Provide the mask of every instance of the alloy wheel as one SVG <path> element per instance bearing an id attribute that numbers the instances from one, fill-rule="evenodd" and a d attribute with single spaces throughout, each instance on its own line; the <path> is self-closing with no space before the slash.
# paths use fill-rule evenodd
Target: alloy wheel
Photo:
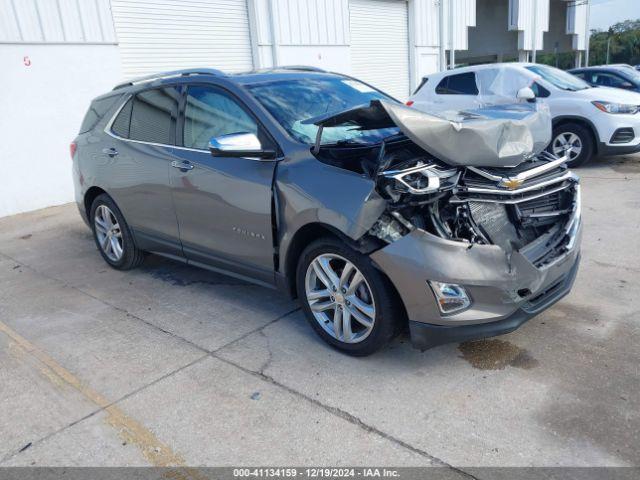
<path id="1" fill-rule="evenodd" d="M 94 219 L 95 230 L 99 245 L 101 249 L 108 259 L 114 262 L 118 262 L 123 257 L 123 241 L 121 228 L 113 212 L 105 205 L 99 205 L 96 209 Z"/>
<path id="2" fill-rule="evenodd" d="M 370 286 L 362 274 L 354 264 L 339 255 L 333 254 L 320 254 L 308 266 L 305 278 L 305 291 L 308 303 L 314 317 L 321 327 L 334 338 L 345 343 L 359 343 L 368 337 L 373 329 L 376 315 L 375 304 Z"/>
<path id="3" fill-rule="evenodd" d="M 565 155 L 565 151 L 569 149 L 569 161 L 575 160 L 579 156 L 582 151 L 583 145 L 581 139 L 577 134 L 570 132 L 563 132 L 556 136 L 552 143 L 552 150 L 554 155 L 561 157 Z"/>

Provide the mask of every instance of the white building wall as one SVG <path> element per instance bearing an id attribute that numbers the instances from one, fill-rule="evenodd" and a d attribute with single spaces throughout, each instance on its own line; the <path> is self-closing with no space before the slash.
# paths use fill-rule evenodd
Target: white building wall
<path id="1" fill-rule="evenodd" d="M 215 67 L 228 72 L 246 71 L 253 68 L 253 57 L 248 10 L 246 0 L 148 0 L 111 0 L 114 22 L 121 53 L 124 75 L 128 78 L 164 71 L 198 67 Z"/>
<path id="2" fill-rule="evenodd" d="M 411 29 L 413 41 L 413 50 L 412 54 L 413 60 L 412 88 L 418 85 L 421 78 L 429 74 L 447 68 L 446 64 L 440 65 L 439 49 L 440 41 L 440 29 L 439 12 L 441 1 L 444 8 L 444 18 L 443 33 L 445 49 L 450 51 L 453 37 L 453 50 L 468 50 L 468 28 L 476 26 L 476 0 L 409 0 Z M 453 11 L 453 35 L 451 35 L 449 17 Z"/>
<path id="3" fill-rule="evenodd" d="M 416 88 L 422 77 L 441 69 L 439 58 L 439 5 L 437 1 L 431 0 L 414 0 L 409 3 L 409 14 L 410 30 L 412 38 L 412 51 L 410 52 L 413 63 L 413 69 L 411 81 L 411 87 L 412 91 Z"/>
<path id="4" fill-rule="evenodd" d="M 303 1 L 273 0 L 273 11 L 275 18 L 279 20 L 277 24 L 277 32 L 280 45 L 290 46 L 307 45 L 349 45 L 349 17 L 347 0 L 309 0 Z"/>
<path id="5" fill-rule="evenodd" d="M 112 21 L 109 0 L 97 0 L 85 1 L 69 0 L 0 0 L 0 43 L 11 42 L 50 43 L 116 43 L 116 39 Z"/>
<path id="6" fill-rule="evenodd" d="M 453 45 L 456 50 L 464 50 L 468 48 L 468 41 L 467 28 L 475 26 L 476 12 L 476 0 L 411 0 L 415 25 L 415 45 L 435 47 L 439 46 L 439 11 L 440 1 L 443 1 L 445 22 L 443 27 L 446 48 L 451 49 L 451 41 L 449 25 L 449 15 L 452 11 L 454 16 L 453 34 L 454 40 Z"/>
<path id="7" fill-rule="evenodd" d="M 381 89 L 401 101 L 405 101 L 410 94 L 410 79 L 409 26 L 407 2 L 395 0 L 349 0 L 350 47 L 351 69 L 353 76 Z"/>
<path id="8" fill-rule="evenodd" d="M 349 0 L 249 0 L 249 7 L 255 19 L 257 43 L 258 66 L 262 68 L 273 66 L 275 53 L 277 65 L 305 64 L 349 74 L 353 73 L 350 57 Z M 439 70 L 439 0 L 408 0 L 409 18 L 409 42 L 411 65 L 411 73 L 410 84 L 413 90 L 423 76 Z M 445 20 L 448 18 L 451 1 L 454 18 L 454 49 L 459 50 L 468 49 L 468 28 L 475 26 L 476 0 L 442 0 L 445 10 Z M 443 27 L 447 49 L 451 49 L 448 19 Z"/>
<path id="9" fill-rule="evenodd" d="M 509 30 L 518 30 L 518 49 L 529 51 L 543 49 L 543 42 L 544 32 L 549 31 L 549 0 L 510 0 L 509 5 Z"/>
<path id="10" fill-rule="evenodd" d="M 0 89 L 3 93 L 0 120 L 0 164 L 3 168 L 0 196 L 0 217 L 72 201 L 74 197 L 69 150 L 69 144 L 75 137 L 91 99 L 108 90 L 121 78 L 121 62 L 113 28 L 108 0 L 83 1 L 67 0 L 0 0 Z"/>
<path id="11" fill-rule="evenodd" d="M 255 35 L 257 39 L 258 60 L 260 69 L 279 65 L 310 65 L 346 74 L 351 73 L 349 45 L 349 13 L 348 0 L 309 0 L 303 1 L 281 0 L 249 0 L 249 7 L 255 21 Z"/>
<path id="12" fill-rule="evenodd" d="M 0 63 L 2 70 L 0 77 L 0 90 L 3 94 L 0 121 L 1 143 L 0 162 L 2 169 L 2 187 L 0 191 L 0 217 L 73 201 L 74 197 L 71 173 L 72 165 L 69 152 L 69 144 L 75 138 L 91 99 L 111 89 L 121 77 L 119 52 L 116 45 L 54 44 L 1 44 L 0 49 Z"/>
<path id="13" fill-rule="evenodd" d="M 586 3 L 580 2 L 569 2 L 567 9 L 567 18 L 566 33 L 573 35 L 572 42 L 572 46 L 574 50 L 585 50 L 586 44 L 588 13 L 588 7 Z"/>

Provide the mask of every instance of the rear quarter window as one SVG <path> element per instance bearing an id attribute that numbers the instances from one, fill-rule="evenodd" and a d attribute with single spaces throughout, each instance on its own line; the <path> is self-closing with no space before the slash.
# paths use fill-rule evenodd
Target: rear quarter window
<path id="1" fill-rule="evenodd" d="M 533 91 L 536 97 L 541 98 L 545 98 L 550 96 L 550 91 L 545 88 L 538 83 L 539 82 L 535 82 L 530 86 Z"/>
<path id="2" fill-rule="evenodd" d="M 129 138 L 129 134 L 131 119 L 132 108 L 133 102 L 133 98 L 130 98 L 122 108 L 115 119 L 111 127 L 111 131 L 115 134 L 123 138 L 127 139 Z"/>
<path id="3" fill-rule="evenodd" d="M 122 95 L 115 95 L 105 98 L 92 101 L 92 102 L 82 122 L 79 133 L 84 133 L 93 129 L 121 96 Z"/>
<path id="4" fill-rule="evenodd" d="M 455 95 L 477 95 L 479 93 L 474 72 L 467 72 L 448 76 L 442 79 L 436 88 L 436 94 Z"/>

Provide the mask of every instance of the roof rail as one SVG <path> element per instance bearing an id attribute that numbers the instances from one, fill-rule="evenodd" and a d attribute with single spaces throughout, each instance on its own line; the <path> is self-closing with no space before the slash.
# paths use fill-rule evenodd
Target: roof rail
<path id="1" fill-rule="evenodd" d="M 211 68 L 193 68 L 191 69 L 187 69 L 164 72 L 138 77 L 116 85 L 113 89 L 115 90 L 136 84 L 148 81 L 180 76 L 199 75 L 204 75 L 225 76 L 224 72 Z"/>
<path id="2" fill-rule="evenodd" d="M 276 69 L 293 70 L 300 71 L 309 71 L 326 73 L 326 70 L 323 69 L 318 67 L 302 65 L 289 65 L 285 66 L 278 66 L 273 68 Z"/>

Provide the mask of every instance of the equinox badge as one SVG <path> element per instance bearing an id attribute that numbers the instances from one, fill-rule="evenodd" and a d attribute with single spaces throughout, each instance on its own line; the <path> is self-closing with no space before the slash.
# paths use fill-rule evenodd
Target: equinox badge
<path id="1" fill-rule="evenodd" d="M 234 226 L 233 225 L 232 230 L 235 232 L 241 235 L 253 238 L 264 240 L 266 239 L 264 235 L 259 233 L 254 232 Z"/>

